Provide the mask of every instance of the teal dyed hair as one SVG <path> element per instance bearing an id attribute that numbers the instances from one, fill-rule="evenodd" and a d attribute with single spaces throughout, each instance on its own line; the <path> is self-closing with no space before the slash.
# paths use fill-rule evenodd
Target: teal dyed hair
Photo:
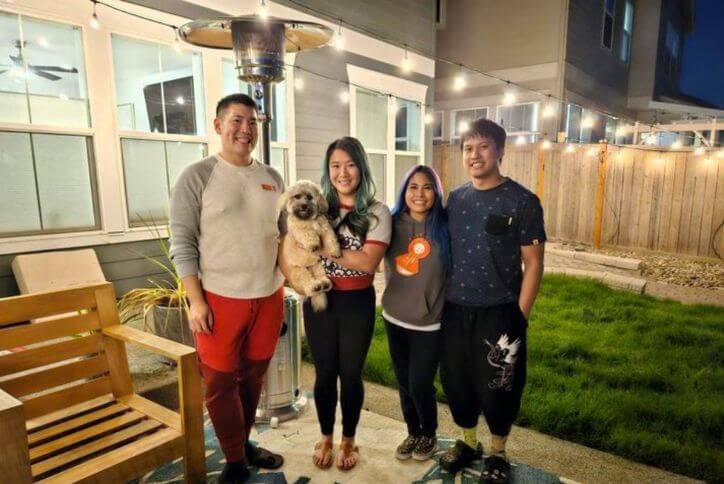
<path id="1" fill-rule="evenodd" d="M 360 182 L 355 193 L 355 200 L 354 209 L 350 211 L 343 221 L 354 235 L 364 239 L 370 226 L 368 208 L 375 202 L 376 187 L 370 170 L 366 152 L 358 139 L 351 137 L 343 137 L 331 142 L 326 151 L 321 182 L 322 189 L 329 206 L 329 216 L 334 221 L 340 214 L 340 204 L 337 192 L 331 182 L 329 166 L 332 153 L 338 149 L 346 152 L 358 168 L 360 175 Z"/>

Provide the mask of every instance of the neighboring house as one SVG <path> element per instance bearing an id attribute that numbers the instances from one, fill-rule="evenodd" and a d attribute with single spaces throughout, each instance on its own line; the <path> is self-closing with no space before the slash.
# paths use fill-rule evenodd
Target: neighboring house
<path id="1" fill-rule="evenodd" d="M 681 94 L 678 87 L 685 34 L 694 28 L 694 0 L 510 0 L 503 2 L 491 0 L 438 0 L 437 56 L 484 71 L 542 93 L 511 89 L 508 85 L 449 64 L 438 63 L 436 72 L 434 142 L 457 142 L 461 126 L 482 115 L 501 123 L 520 142 L 540 139 L 596 142 L 601 139 L 625 143 L 633 142 L 632 129 L 615 131 L 623 126 L 630 127 L 635 119 L 645 123 L 668 122 L 681 118 L 724 118 L 724 112 Z M 545 94 L 564 99 L 564 103 L 550 102 Z M 465 76 L 465 88 L 457 79 L 461 75 Z"/>
<path id="2" fill-rule="evenodd" d="M 87 0 L 31 0 L 0 4 L 0 67 L 0 99 L 0 297 L 18 293 L 9 264 L 18 253 L 86 247 L 95 248 L 107 279 L 115 283 L 119 293 L 143 285 L 160 271 L 143 257 L 161 255 L 146 224 L 165 224 L 170 190 L 183 167 L 219 149 L 218 137 L 211 131 L 215 102 L 227 93 L 248 89 L 235 78 L 233 52 L 201 49 L 183 43 L 177 52 L 172 29 L 97 5 L 100 29 L 89 27 L 93 4 Z M 357 1 L 296 0 L 267 3 L 273 16 L 323 22 L 338 31 L 337 18 L 356 25 L 357 31 L 342 26 L 343 49 L 328 47 L 288 57 L 287 80 L 274 88 L 275 119 L 272 129 L 272 162 L 289 184 L 301 178 L 319 181 L 326 144 L 344 135 L 358 136 L 368 148 L 379 199 L 391 204 L 400 178 L 410 166 L 431 160 L 432 130 L 423 121 L 433 96 L 434 62 L 431 57 L 406 52 L 400 45 L 432 55 L 435 45 L 433 2 L 368 0 L 362 10 Z M 112 5 L 177 26 L 191 19 L 255 13 L 259 0 L 160 1 L 113 1 Z M 12 58 L 27 66 L 58 66 L 63 72 L 30 68 L 30 74 Z M 410 71 L 403 72 L 400 64 L 407 54 L 412 63 Z M 383 91 L 393 96 L 380 96 L 374 91 Z"/>

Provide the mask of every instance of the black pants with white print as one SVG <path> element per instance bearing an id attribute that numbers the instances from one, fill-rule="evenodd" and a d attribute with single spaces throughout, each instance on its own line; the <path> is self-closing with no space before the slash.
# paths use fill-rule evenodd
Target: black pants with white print
<path id="1" fill-rule="evenodd" d="M 519 411 L 526 378 L 527 322 L 516 302 L 490 307 L 467 307 L 447 302 L 442 317 L 441 334 L 442 343 L 440 366 L 441 383 L 446 394 L 454 421 L 459 426 L 466 428 L 476 427 L 481 410 L 491 433 L 498 436 L 507 436 Z"/>

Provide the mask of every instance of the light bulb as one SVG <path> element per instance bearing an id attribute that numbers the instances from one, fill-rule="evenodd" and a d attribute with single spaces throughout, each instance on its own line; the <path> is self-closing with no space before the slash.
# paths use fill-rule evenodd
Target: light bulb
<path id="1" fill-rule="evenodd" d="M 465 121 L 461 121 L 458 126 L 458 131 L 461 133 L 463 133 L 469 130 L 470 126 L 469 127 L 469 122 Z"/>
<path id="2" fill-rule="evenodd" d="M 545 118 L 549 118 L 555 115 L 556 110 L 552 102 L 549 102 L 544 108 L 542 112 L 542 117 Z"/>
<path id="3" fill-rule="evenodd" d="M 590 115 L 588 115 L 582 120 L 581 125 L 584 128 L 589 128 L 593 127 L 594 123 L 594 118 Z"/>
<path id="4" fill-rule="evenodd" d="M 454 90 L 459 91 L 465 88 L 466 86 L 466 81 L 463 75 L 461 74 L 460 74 L 455 77 L 453 86 Z"/>
<path id="5" fill-rule="evenodd" d="M 402 61 L 401 67 L 403 72 L 407 73 L 411 72 L 412 68 L 412 61 L 409 57 L 405 56 L 405 57 Z"/>
<path id="6" fill-rule="evenodd" d="M 97 14 L 94 12 L 92 15 L 90 22 L 90 25 L 93 29 L 98 30 L 100 27 L 100 23 L 98 19 Z"/>
<path id="7" fill-rule="evenodd" d="M 304 82 L 303 78 L 296 76 L 294 82 L 294 86 L 296 90 L 302 90 L 304 87 Z"/>
<path id="8" fill-rule="evenodd" d="M 671 144 L 671 149 L 676 150 L 680 149 L 682 146 L 682 144 L 679 140 L 675 141 Z"/>
<path id="9" fill-rule="evenodd" d="M 259 7 L 257 11 L 257 15 L 261 18 L 265 20 L 268 18 L 269 14 L 268 8 L 264 0 L 261 0 L 260 6 Z"/>
<path id="10" fill-rule="evenodd" d="M 594 156 L 597 154 L 597 150 L 594 148 L 589 148 L 586 153 L 586 155 L 590 157 L 590 156 Z"/>
<path id="11" fill-rule="evenodd" d="M 694 150 L 694 154 L 699 156 L 704 154 L 705 153 L 705 149 L 703 147 L 699 147 Z"/>
<path id="12" fill-rule="evenodd" d="M 526 137 L 521 135 L 517 137 L 515 143 L 517 145 L 522 145 L 526 144 Z"/>
<path id="13" fill-rule="evenodd" d="M 568 144 L 565 149 L 565 152 L 568 153 L 573 153 L 576 151 L 574 145 L 570 144 Z"/>
<path id="14" fill-rule="evenodd" d="M 339 95 L 340 101 L 345 104 L 349 103 L 350 98 L 348 90 L 342 90 Z"/>
<path id="15" fill-rule="evenodd" d="M 541 145 L 541 148 L 544 150 L 550 150 L 552 145 L 552 143 L 548 140 L 544 140 Z"/>
<path id="16" fill-rule="evenodd" d="M 505 105 L 510 105 L 516 102 L 516 98 L 515 94 L 511 91 L 508 91 L 504 94 L 502 104 Z"/>
<path id="17" fill-rule="evenodd" d="M 616 129 L 616 136 L 620 136 L 618 137 L 625 136 L 629 131 L 629 127 L 626 125 L 622 125 L 624 126 L 621 126 Z"/>
<path id="18" fill-rule="evenodd" d="M 177 104 L 183 105 L 184 103 L 185 105 L 185 100 L 182 96 L 178 96 L 176 99 Z"/>
<path id="19" fill-rule="evenodd" d="M 432 114 L 428 113 L 424 115 L 424 123 L 429 125 L 430 124 L 432 123 L 434 119 Z"/>
<path id="20" fill-rule="evenodd" d="M 332 41 L 333 46 L 336 50 L 340 51 L 344 49 L 344 43 L 345 45 L 344 39 L 342 33 L 341 26 L 335 35 Z"/>

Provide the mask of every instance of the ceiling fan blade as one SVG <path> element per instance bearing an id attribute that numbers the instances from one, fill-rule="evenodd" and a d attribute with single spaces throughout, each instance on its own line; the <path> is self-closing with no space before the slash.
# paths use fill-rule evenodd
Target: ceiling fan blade
<path id="1" fill-rule="evenodd" d="M 30 70 L 35 74 L 40 77 L 53 81 L 57 81 L 57 80 L 61 79 L 61 77 L 56 75 L 45 72 L 40 70 L 36 68 L 31 67 Z"/>
<path id="2" fill-rule="evenodd" d="M 68 68 L 57 66 L 47 66 L 33 65 L 28 66 L 33 69 L 37 69 L 45 71 L 53 72 L 76 73 L 78 72 L 77 68 Z"/>

